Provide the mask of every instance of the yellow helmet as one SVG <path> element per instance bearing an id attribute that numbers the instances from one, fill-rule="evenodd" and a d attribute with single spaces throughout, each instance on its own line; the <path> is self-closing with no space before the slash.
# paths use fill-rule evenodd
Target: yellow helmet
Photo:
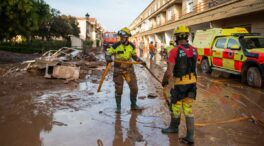
<path id="1" fill-rule="evenodd" d="M 171 45 L 174 45 L 175 42 L 172 40 L 168 43 Z"/>
<path id="2" fill-rule="evenodd" d="M 175 35 L 182 33 L 190 33 L 189 28 L 184 25 L 181 25 L 179 26 L 175 29 L 174 34 Z"/>
<path id="3" fill-rule="evenodd" d="M 174 31 L 174 36 L 176 36 L 176 39 L 179 40 L 184 40 L 188 39 L 189 33 L 190 33 L 189 28 L 184 25 L 181 25 L 177 27 Z"/>
<path id="4" fill-rule="evenodd" d="M 122 28 L 122 29 L 118 31 L 118 35 L 121 37 L 131 37 L 131 32 L 129 28 L 126 27 Z"/>

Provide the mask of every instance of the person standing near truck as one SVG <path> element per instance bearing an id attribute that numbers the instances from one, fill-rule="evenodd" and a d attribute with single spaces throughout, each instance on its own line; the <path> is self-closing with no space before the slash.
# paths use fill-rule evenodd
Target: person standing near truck
<path id="1" fill-rule="evenodd" d="M 169 53 L 168 62 L 168 66 L 163 79 L 162 83 L 163 87 L 168 86 L 169 80 L 173 77 L 175 80 L 174 87 L 171 91 L 171 108 L 172 112 L 171 117 L 171 121 L 169 127 L 162 129 L 162 133 L 178 133 L 180 121 L 181 113 L 181 108 L 183 108 L 183 112 L 185 116 L 186 120 L 187 133 L 186 137 L 180 139 L 181 143 L 194 144 L 194 117 L 192 107 L 193 102 L 196 98 L 196 59 L 197 54 L 196 49 L 191 46 L 188 42 L 189 33 L 189 29 L 185 26 L 181 25 L 175 29 L 174 35 L 179 45 L 172 49 Z"/>
<path id="2" fill-rule="evenodd" d="M 169 53 L 175 46 L 174 45 L 175 43 L 172 39 L 169 43 L 169 46 L 166 47 L 166 51 L 168 55 Z"/>
<path id="3" fill-rule="evenodd" d="M 151 41 L 149 47 L 150 60 L 152 61 L 154 56 L 155 56 L 155 53 L 156 49 L 153 43 L 153 41 Z"/>

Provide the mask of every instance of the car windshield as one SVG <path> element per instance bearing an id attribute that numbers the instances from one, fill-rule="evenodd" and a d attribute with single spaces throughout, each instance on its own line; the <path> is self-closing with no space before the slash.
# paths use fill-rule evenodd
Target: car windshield
<path id="1" fill-rule="evenodd" d="M 116 38 L 117 36 L 117 34 L 113 34 L 107 33 L 109 34 L 104 34 L 104 38 Z"/>
<path id="2" fill-rule="evenodd" d="M 253 49 L 260 48 L 264 48 L 264 38 L 244 38 L 244 39 L 246 43 L 247 49 Z"/>

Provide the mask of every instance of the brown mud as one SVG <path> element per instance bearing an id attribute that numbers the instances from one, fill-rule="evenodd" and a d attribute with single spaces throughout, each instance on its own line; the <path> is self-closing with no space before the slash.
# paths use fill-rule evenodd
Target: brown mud
<path id="1" fill-rule="evenodd" d="M 26 72 L 18 72 L 18 74 L 0 78 L 0 146 L 99 146 L 138 146 L 184 146 L 178 142 L 178 137 L 183 137 L 186 133 L 184 117 L 182 117 L 179 134 L 174 134 L 166 135 L 161 133 L 161 128 L 168 126 L 170 118 L 168 109 L 165 101 L 162 95 L 162 88 L 156 80 L 140 65 L 136 65 L 135 68 L 138 81 L 139 92 L 138 97 L 138 104 L 145 109 L 141 111 L 130 111 L 129 90 L 128 85 L 125 83 L 122 99 L 122 114 L 115 114 L 114 85 L 112 81 L 112 71 L 109 72 L 102 87 L 102 92 L 96 92 L 100 78 L 103 72 L 105 66 L 100 66 L 83 70 L 83 78 L 76 82 L 70 82 L 66 84 L 64 80 L 52 79 L 45 79 L 37 74 L 33 75 Z M 203 146 L 207 145 L 222 146 L 241 146 L 260 146 L 264 145 L 264 128 L 249 119 L 240 120 L 233 120 L 240 118 L 253 116 L 257 119 L 264 121 L 264 90 L 249 87 L 240 83 L 239 77 L 213 77 L 209 75 L 198 74 L 198 95 L 194 105 L 195 121 L 196 125 L 195 130 L 195 145 Z M 165 67 L 163 63 L 152 64 L 148 66 L 160 80 L 162 78 Z M 212 123 L 204 126 L 199 126 L 199 124 Z M 150 98 L 148 95 L 158 95 Z M 224 123 L 219 125 L 219 121 Z M 225 122 L 232 120 L 234 122 Z"/>

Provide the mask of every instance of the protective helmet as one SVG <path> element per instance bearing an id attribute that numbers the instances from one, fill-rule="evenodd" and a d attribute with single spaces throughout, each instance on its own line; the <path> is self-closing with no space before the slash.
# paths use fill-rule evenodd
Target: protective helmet
<path id="1" fill-rule="evenodd" d="M 180 33 L 190 33 L 189 28 L 184 25 L 181 25 L 177 27 L 174 32 L 174 35 L 176 35 Z"/>
<path id="2" fill-rule="evenodd" d="M 172 40 L 168 43 L 171 45 L 174 45 L 175 42 Z"/>
<path id="3" fill-rule="evenodd" d="M 184 25 L 181 25 L 179 26 L 175 29 L 174 34 L 178 40 L 184 39 L 188 39 L 189 33 L 190 33 L 189 28 Z"/>
<path id="4" fill-rule="evenodd" d="M 120 30 L 119 30 L 117 34 L 121 37 L 131 37 L 131 33 L 129 29 L 130 28 L 125 27 L 123 28 Z"/>

